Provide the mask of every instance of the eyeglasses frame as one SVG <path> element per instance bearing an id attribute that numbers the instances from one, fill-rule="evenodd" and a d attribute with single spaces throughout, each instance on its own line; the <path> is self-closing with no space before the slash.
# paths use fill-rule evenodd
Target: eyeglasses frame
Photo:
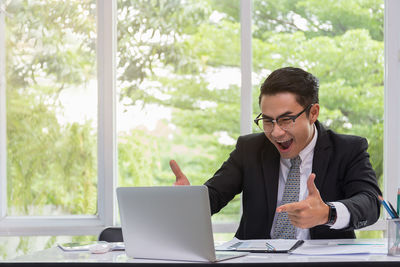
<path id="1" fill-rule="evenodd" d="M 295 115 L 292 116 L 284 115 L 279 116 L 275 119 L 268 121 L 273 123 L 273 125 L 270 132 L 272 132 L 275 126 L 276 124 L 277 126 L 277 121 L 281 118 L 287 118 L 292 120 L 294 125 L 297 118 L 303 114 L 305 112 L 311 108 L 314 104 L 315 103 L 313 103 L 309 105 L 299 113 Z M 254 119 L 254 123 L 261 129 L 265 132 L 265 130 L 258 125 L 260 124 L 258 124 L 260 120 L 264 120 L 266 118 L 259 117 L 262 116 L 262 111 L 261 113 L 257 115 L 258 116 Z M 280 127 L 279 124 L 278 126 Z M 283 130 L 285 130 L 284 128 Z"/>

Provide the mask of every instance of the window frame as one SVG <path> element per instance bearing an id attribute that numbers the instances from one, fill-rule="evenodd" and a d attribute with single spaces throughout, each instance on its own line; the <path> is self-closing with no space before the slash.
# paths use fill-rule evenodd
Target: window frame
<path id="1" fill-rule="evenodd" d="M 6 14 L 2 9 L 2 1 L 0 0 L 0 236 L 55 235 L 96 235 L 106 226 L 115 225 L 117 213 L 115 192 L 117 177 L 116 114 L 116 55 L 117 43 L 116 38 L 117 0 L 97 0 L 97 50 L 98 104 L 98 215 L 77 215 L 52 217 L 48 216 L 7 216 L 7 185 L 6 164 L 7 160 L 6 149 L 6 100 L 5 59 L 5 18 Z M 393 203 L 397 201 L 397 191 L 389 190 L 400 186 L 400 168 L 400 142 L 398 138 L 400 134 L 400 124 L 395 123 L 400 110 L 398 103 L 400 98 L 400 79 L 400 17 L 395 16 L 400 12 L 400 2 L 395 0 L 385 0 L 384 46 L 385 56 L 384 119 L 384 197 Z M 251 49 L 252 37 L 251 28 L 252 20 L 251 11 L 252 1 L 240 0 L 241 30 L 241 97 L 240 134 L 247 134 L 252 132 L 252 53 Z M 239 223 L 217 223 L 213 225 L 214 233 L 235 232 Z M 384 230 L 386 226 L 385 220 L 381 219 L 377 223 L 361 230 Z"/>
<path id="2" fill-rule="evenodd" d="M 5 59 L 5 14 L 4 10 L 2 0 L 0 0 L 0 220 L 6 216 L 7 197 L 6 168 L 7 157 L 6 144 L 6 93 L 5 64 L 6 60 Z"/>
<path id="3" fill-rule="evenodd" d="M 5 71 L 4 67 L 0 67 L 0 157 L 0 236 L 63 235 L 97 235 L 106 226 L 114 225 L 116 216 L 115 186 L 117 177 L 116 172 L 117 168 L 115 124 L 115 66 L 116 44 L 116 0 L 109 1 L 97 0 L 97 69 L 98 93 L 98 215 L 45 216 L 7 216 L 7 193 L 6 156 L 6 98 Z M 0 34 L 0 65 L 5 67 L 5 35 Z M 5 32 L 5 13 L 0 10 L 0 33 Z"/>
<path id="4" fill-rule="evenodd" d="M 392 190 L 400 187 L 400 141 L 398 137 L 400 136 L 400 126 L 397 122 L 400 111 L 400 107 L 399 103 L 400 99 L 400 74 L 400 19 L 397 15 L 400 10 L 400 2 L 395 0 L 385 0 L 384 29 L 384 53 L 385 67 L 384 90 L 384 178 L 384 197 L 392 203 L 397 203 L 397 190 Z"/>

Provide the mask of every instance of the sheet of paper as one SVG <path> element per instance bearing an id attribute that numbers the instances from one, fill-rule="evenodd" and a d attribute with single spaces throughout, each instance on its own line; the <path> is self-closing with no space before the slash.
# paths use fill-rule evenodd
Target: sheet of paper
<path id="1" fill-rule="evenodd" d="M 387 254 L 387 245 L 383 243 L 373 243 L 365 241 L 351 241 L 343 243 L 330 242 L 326 244 L 317 245 L 308 243 L 307 242 L 300 247 L 293 251 L 291 254 L 312 255 L 338 255 L 361 254 Z"/>
<path id="2" fill-rule="evenodd" d="M 230 247 L 234 244 L 236 244 L 236 243 L 241 241 L 235 237 L 233 239 L 224 243 L 216 245 L 215 248 L 217 250 L 234 250 L 232 249 L 227 249 Z"/>

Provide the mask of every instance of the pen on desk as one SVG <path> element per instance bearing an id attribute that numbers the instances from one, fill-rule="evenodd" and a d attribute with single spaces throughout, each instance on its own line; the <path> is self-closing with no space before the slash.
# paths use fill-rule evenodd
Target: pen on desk
<path id="1" fill-rule="evenodd" d="M 388 213 L 392 219 L 398 218 L 398 215 L 397 218 L 394 212 L 393 214 L 393 211 L 387 203 L 383 198 L 382 196 L 378 196 L 379 199 Z"/>
<path id="2" fill-rule="evenodd" d="M 304 240 L 298 240 L 295 244 L 289 251 L 290 252 L 296 249 L 301 246 L 304 242 Z"/>
<path id="3" fill-rule="evenodd" d="M 399 187 L 397 194 L 397 213 L 400 214 L 400 189 Z"/>
<path id="4" fill-rule="evenodd" d="M 267 250 L 274 251 L 276 250 L 274 246 L 273 246 L 267 242 L 266 243 Z"/>

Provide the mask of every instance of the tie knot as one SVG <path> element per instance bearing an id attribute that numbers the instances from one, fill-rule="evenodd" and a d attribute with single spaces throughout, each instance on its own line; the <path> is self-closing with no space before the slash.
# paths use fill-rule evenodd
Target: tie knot
<path id="1" fill-rule="evenodd" d="M 299 167 L 302 161 L 299 155 L 295 157 L 291 159 L 290 158 L 291 166 L 292 167 Z"/>

